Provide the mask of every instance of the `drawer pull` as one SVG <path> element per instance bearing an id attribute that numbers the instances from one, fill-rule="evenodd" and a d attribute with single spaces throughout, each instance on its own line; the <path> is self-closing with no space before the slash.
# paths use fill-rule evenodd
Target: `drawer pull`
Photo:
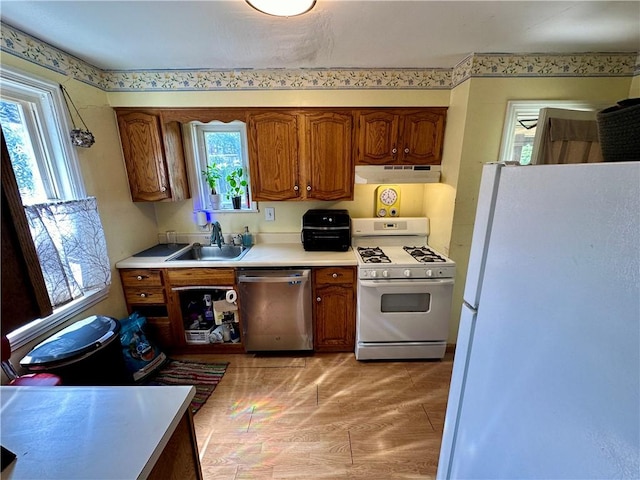
<path id="1" fill-rule="evenodd" d="M 147 294 L 145 293 L 141 293 L 139 296 L 142 298 L 146 298 L 147 296 Z"/>
<path id="2" fill-rule="evenodd" d="M 332 275 L 332 279 L 333 277 L 334 279 L 338 278 L 338 274 L 337 273 L 333 273 Z"/>
<path id="3" fill-rule="evenodd" d="M 145 279 L 146 278 L 148 277 L 140 275 L 139 275 L 135 278 L 140 281 L 141 281 Z"/>

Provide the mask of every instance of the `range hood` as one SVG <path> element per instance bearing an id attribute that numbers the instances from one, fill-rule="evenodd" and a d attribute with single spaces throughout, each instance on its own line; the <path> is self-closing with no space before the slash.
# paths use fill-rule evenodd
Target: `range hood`
<path id="1" fill-rule="evenodd" d="M 357 165 L 355 168 L 355 184 L 392 183 L 400 184 L 405 183 L 436 183 L 440 181 L 441 173 L 441 166 L 437 165 Z"/>

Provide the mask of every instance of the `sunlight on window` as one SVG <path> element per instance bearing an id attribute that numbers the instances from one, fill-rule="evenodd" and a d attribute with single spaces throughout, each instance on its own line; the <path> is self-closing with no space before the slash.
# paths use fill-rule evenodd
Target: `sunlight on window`
<path id="1" fill-rule="evenodd" d="M 227 123 L 216 121 L 205 123 L 194 121 L 183 125 L 185 151 L 193 199 L 194 211 L 227 212 L 248 212 L 257 211 L 257 204 L 251 200 L 251 179 L 248 157 L 246 124 L 240 120 Z"/>
<path id="2" fill-rule="evenodd" d="M 241 139 L 240 132 L 210 132 L 204 132 L 204 137 L 207 160 L 207 164 L 216 166 L 220 172 L 221 177 L 218 181 L 217 190 L 219 194 L 223 195 L 222 208 L 232 208 L 231 201 L 232 192 L 229 184 L 226 180 L 232 172 L 244 167 L 242 158 Z"/>
<path id="3" fill-rule="evenodd" d="M 0 104 L 0 123 L 2 127 L 9 154 L 22 200 L 25 205 L 46 202 L 47 196 L 37 162 L 32 143 L 26 124 L 23 108 L 19 103 L 2 100 Z"/>

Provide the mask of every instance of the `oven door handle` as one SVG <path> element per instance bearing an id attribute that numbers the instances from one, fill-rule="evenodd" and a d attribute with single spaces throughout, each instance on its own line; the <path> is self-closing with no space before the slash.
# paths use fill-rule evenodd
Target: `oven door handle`
<path id="1" fill-rule="evenodd" d="M 384 286 L 403 287 L 414 287 L 420 285 L 450 285 L 454 284 L 454 279 L 450 278 L 445 278 L 443 279 L 426 279 L 404 280 L 359 280 L 360 285 L 364 287 L 373 288 Z"/>

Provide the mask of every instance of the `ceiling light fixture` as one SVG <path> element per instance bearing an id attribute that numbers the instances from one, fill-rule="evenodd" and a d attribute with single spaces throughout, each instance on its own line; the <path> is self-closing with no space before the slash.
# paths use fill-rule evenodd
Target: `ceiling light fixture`
<path id="1" fill-rule="evenodd" d="M 263 13 L 275 16 L 291 17 L 303 14 L 309 11 L 314 7 L 316 0 L 246 0 L 247 3 L 255 9 Z"/>

